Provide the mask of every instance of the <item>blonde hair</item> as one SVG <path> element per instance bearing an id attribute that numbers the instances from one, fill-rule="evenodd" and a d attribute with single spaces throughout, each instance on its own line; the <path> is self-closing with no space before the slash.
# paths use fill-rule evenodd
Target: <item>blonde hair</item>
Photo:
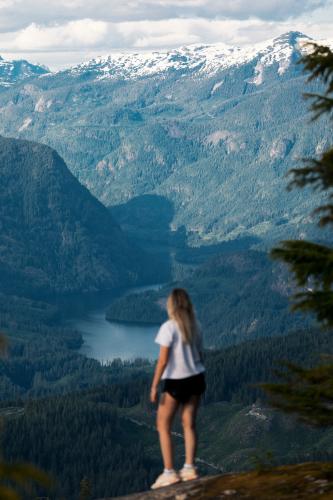
<path id="1" fill-rule="evenodd" d="M 178 288 L 172 289 L 172 291 L 167 300 L 167 309 L 169 317 L 177 322 L 178 325 L 181 332 L 183 342 L 192 344 L 197 335 L 197 323 L 193 306 L 188 293 L 184 289 Z"/>

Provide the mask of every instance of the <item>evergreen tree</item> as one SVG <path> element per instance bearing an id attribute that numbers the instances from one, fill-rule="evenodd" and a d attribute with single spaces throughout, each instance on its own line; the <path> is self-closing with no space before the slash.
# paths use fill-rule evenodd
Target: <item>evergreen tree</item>
<path id="1" fill-rule="evenodd" d="M 333 247 L 309 241 L 292 240 L 281 242 L 280 246 L 272 250 L 271 254 L 273 258 L 282 260 L 288 264 L 295 277 L 298 286 L 304 288 L 301 292 L 294 294 L 293 310 L 298 310 L 314 314 L 319 322 L 327 328 L 333 327 Z M 263 384 L 263 388 L 268 392 L 273 406 L 296 414 L 302 419 L 315 425 L 333 425 L 333 364 L 329 357 L 324 364 L 307 369 L 291 364 L 286 364 L 286 370 L 278 373 L 283 380 L 278 384 Z M 316 209 L 314 215 L 319 215 L 319 226 L 326 227 L 333 223 L 333 147 L 323 153 L 319 159 L 313 159 L 307 162 L 304 167 L 291 170 L 293 178 L 289 188 L 310 186 L 315 190 L 320 190 L 327 194 L 327 202 Z M 301 60 L 306 70 L 310 72 L 309 80 L 321 79 L 326 86 L 325 94 L 306 94 L 306 98 L 312 98 L 313 119 L 316 120 L 323 115 L 328 115 L 332 119 L 333 101 L 333 54 L 329 48 L 324 46 L 313 45 L 313 50 Z"/>
<path id="2" fill-rule="evenodd" d="M 51 483 L 50 478 L 42 471 L 30 464 L 26 463 L 6 463 L 0 456 L 0 498 L 3 500 L 21 500 L 22 496 L 18 490 L 19 488 L 24 491 L 30 491 L 32 483 L 36 483 L 44 486 L 45 487 L 50 487 Z M 7 344 L 6 337 L 0 333 L 0 356 L 6 354 Z M 1 420 L 0 422 L 1 426 L 3 423 Z"/>

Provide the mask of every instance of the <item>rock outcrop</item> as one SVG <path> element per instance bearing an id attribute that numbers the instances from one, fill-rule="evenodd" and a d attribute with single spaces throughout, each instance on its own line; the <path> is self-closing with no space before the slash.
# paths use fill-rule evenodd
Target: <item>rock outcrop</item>
<path id="1" fill-rule="evenodd" d="M 229 474 L 204 477 L 187 483 L 183 483 L 153 491 L 148 491 L 118 498 L 118 500 L 186 500 L 229 499 L 268 500 L 304 500 L 333 499 L 333 463 L 315 462 L 269 468 L 264 468 L 249 472 L 238 474 Z M 109 498 L 104 500 L 113 500 Z"/>

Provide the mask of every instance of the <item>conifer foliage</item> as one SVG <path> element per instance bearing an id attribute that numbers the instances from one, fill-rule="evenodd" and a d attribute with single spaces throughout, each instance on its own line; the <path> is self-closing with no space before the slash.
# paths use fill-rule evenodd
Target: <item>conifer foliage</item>
<path id="1" fill-rule="evenodd" d="M 36 483 L 48 488 L 51 484 L 51 479 L 47 474 L 29 463 L 9 463 L 5 461 L 0 456 L 0 498 L 3 500 L 20 500 L 23 498 L 18 489 L 21 489 L 22 492 L 29 492 L 31 488 L 31 483 Z M 6 351 L 7 345 L 7 341 L 4 335 L 0 333 L 0 355 L 3 355 Z"/>
<path id="2" fill-rule="evenodd" d="M 309 241 L 295 240 L 281 242 L 280 246 L 273 249 L 271 253 L 272 257 L 286 262 L 293 273 L 297 284 L 304 291 L 294 294 L 294 300 L 293 309 L 311 313 L 315 315 L 318 321 L 327 328 L 331 328 L 333 324 L 333 247 Z M 301 419 L 315 425 L 333 425 L 333 366 L 332 359 L 328 358 L 322 365 L 304 369 L 291 363 L 286 365 L 287 370 L 279 374 L 283 380 L 278 384 L 263 384 L 263 388 L 269 393 L 273 405 L 288 412 L 296 413 Z M 319 215 L 319 226 L 323 228 L 333 224 L 333 147 L 323 152 L 319 159 L 314 159 L 307 161 L 304 167 L 291 170 L 292 179 L 289 188 L 297 187 L 302 188 L 310 186 L 315 190 L 321 190 L 327 195 L 325 204 L 316 209 L 314 215 Z M 333 53 L 328 47 L 313 45 L 312 50 L 301 61 L 304 65 L 306 71 L 310 71 L 309 80 L 321 79 L 327 87 L 323 94 L 306 94 L 306 97 L 312 99 L 313 120 L 316 120 L 325 114 L 332 118 L 333 104 Z"/>

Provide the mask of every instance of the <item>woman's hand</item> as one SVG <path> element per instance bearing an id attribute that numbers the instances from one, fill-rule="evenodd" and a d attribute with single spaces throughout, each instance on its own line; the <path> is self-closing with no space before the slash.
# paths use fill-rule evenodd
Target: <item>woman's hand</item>
<path id="1" fill-rule="evenodd" d="M 156 386 L 152 386 L 151 388 L 150 395 L 150 400 L 152 403 L 156 403 L 158 398 L 158 391 Z"/>
<path id="2" fill-rule="evenodd" d="M 160 346 L 160 352 L 159 357 L 156 365 L 150 393 L 150 401 L 153 403 L 157 403 L 158 397 L 158 393 L 157 389 L 163 373 L 168 361 L 170 348 L 165 346 Z"/>

